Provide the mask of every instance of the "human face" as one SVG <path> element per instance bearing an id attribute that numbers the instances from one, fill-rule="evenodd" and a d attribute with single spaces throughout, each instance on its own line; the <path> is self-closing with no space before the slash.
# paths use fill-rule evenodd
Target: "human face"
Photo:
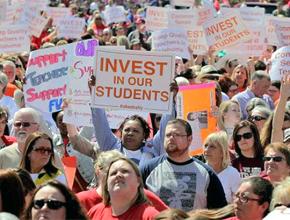
<path id="1" fill-rule="evenodd" d="M 230 86 L 230 87 L 227 94 L 228 95 L 230 99 L 235 95 L 238 93 L 238 87 L 235 85 L 234 85 Z"/>
<path id="2" fill-rule="evenodd" d="M 223 153 L 221 148 L 215 144 L 211 142 L 206 141 L 203 148 L 204 152 L 204 156 L 209 165 L 214 164 L 220 163 L 221 165 L 223 158 Z"/>
<path id="3" fill-rule="evenodd" d="M 235 195 L 236 195 L 234 201 L 234 210 L 237 217 L 241 220 L 258 219 L 262 219 L 264 211 L 266 209 L 264 204 L 260 205 L 259 204 L 257 200 L 259 199 L 259 196 L 253 193 L 252 187 L 250 183 L 249 182 L 245 182 L 240 185 L 240 186 L 237 191 Z M 243 202 L 238 198 L 241 197 L 248 198 L 248 202 Z"/>
<path id="4" fill-rule="evenodd" d="M 31 168 L 31 172 L 36 173 L 40 172 L 43 168 L 49 161 L 51 157 L 52 152 L 52 148 L 51 144 L 49 140 L 42 138 L 40 138 L 36 140 L 32 150 L 28 155 L 28 157 L 30 161 Z"/>
<path id="5" fill-rule="evenodd" d="M 54 220 L 58 219 L 59 220 L 65 220 L 66 218 L 66 208 L 63 206 L 58 209 L 52 209 L 48 208 L 47 204 L 44 204 L 41 209 L 32 208 L 32 220 Z M 55 200 L 66 203 L 65 198 L 59 190 L 51 186 L 45 186 L 38 191 L 35 196 L 34 201 L 39 200 Z"/>
<path id="6" fill-rule="evenodd" d="M 22 113 L 17 113 L 15 114 L 14 123 L 15 136 L 19 144 L 24 144 L 26 140 L 26 139 L 30 134 L 39 130 L 39 126 L 34 119 L 31 113 L 25 112 L 20 112 Z M 29 126 L 26 127 L 24 126 L 23 125 L 24 122 L 29 122 Z M 18 123 L 22 123 L 21 126 L 15 126 L 16 124 L 20 124 Z"/>
<path id="7" fill-rule="evenodd" d="M 275 162 L 273 159 L 267 160 L 264 161 L 265 170 L 271 181 L 277 182 L 282 180 L 286 178 L 286 177 L 290 175 L 290 168 L 286 161 L 285 155 L 280 152 L 273 149 L 269 149 L 266 154 L 265 157 L 265 158 L 270 157 L 279 157 L 283 159 L 279 162 L 280 161 Z"/>
<path id="8" fill-rule="evenodd" d="M 63 112 L 59 112 L 61 113 L 58 113 L 56 120 L 56 122 L 57 126 L 60 131 L 60 132 L 63 137 L 67 136 L 67 128 L 65 123 L 63 123 Z"/>
<path id="9" fill-rule="evenodd" d="M 237 142 L 240 149 L 243 155 L 246 156 L 250 154 L 252 154 L 253 157 L 254 155 L 254 137 L 252 132 L 250 128 L 248 127 L 243 127 L 238 130 L 237 135 L 242 135 L 250 133 L 252 134 L 252 137 L 248 139 L 242 137 L 240 141 Z"/>
<path id="10" fill-rule="evenodd" d="M 167 153 L 172 159 L 176 159 L 184 157 L 188 157 L 188 149 L 190 145 L 192 140 L 192 136 L 187 136 L 184 126 L 179 123 L 174 123 L 176 124 L 170 124 L 166 126 L 165 133 L 164 146 Z"/>
<path id="11" fill-rule="evenodd" d="M 15 70 L 12 66 L 8 65 L 6 65 L 5 67 L 4 65 L 3 72 L 7 75 L 8 79 L 8 80 L 10 83 L 14 81 L 15 77 Z"/>
<path id="12" fill-rule="evenodd" d="M 268 89 L 267 93 L 272 99 L 274 103 L 278 98 L 279 100 L 280 95 L 280 92 L 278 88 L 274 86 L 270 85 L 269 89 Z"/>
<path id="13" fill-rule="evenodd" d="M 245 68 L 242 67 L 238 67 L 234 69 L 233 74 L 233 80 L 237 83 L 240 88 L 244 86 L 244 84 L 247 79 L 247 73 L 245 69 Z"/>
<path id="14" fill-rule="evenodd" d="M 1 138 L 4 134 L 5 128 L 7 122 L 7 118 L 6 120 L 5 116 L 1 118 L 0 119 L 0 136 Z"/>
<path id="15" fill-rule="evenodd" d="M 255 84 L 253 92 L 257 97 L 261 97 L 265 94 L 266 94 L 269 88 L 271 83 L 270 82 L 268 79 L 264 78 L 260 80 L 258 80 L 258 79 L 254 81 L 254 86 Z"/>
<path id="16" fill-rule="evenodd" d="M 118 160 L 112 164 L 109 170 L 107 182 L 108 187 L 108 191 L 111 197 L 113 200 L 115 196 L 119 197 L 123 195 L 127 197 L 124 198 L 128 198 L 128 196 L 132 196 L 133 199 L 137 195 L 139 184 L 140 186 L 140 179 L 130 164 L 124 160 Z"/>
<path id="17" fill-rule="evenodd" d="M 255 110 L 254 109 L 251 113 L 251 115 L 249 119 L 255 123 L 259 131 L 261 131 L 267 119 L 267 118 L 262 112 Z"/>
<path id="18" fill-rule="evenodd" d="M 142 143 L 145 138 L 144 130 L 143 129 L 139 121 L 137 120 L 130 120 L 125 123 L 123 128 L 122 131 L 122 142 L 125 147 L 130 150 L 138 150 L 142 144 Z"/>
<path id="19" fill-rule="evenodd" d="M 241 115 L 239 105 L 236 103 L 231 103 L 228 108 L 227 112 L 224 112 L 223 117 L 224 121 L 230 123 L 234 125 L 238 123 L 241 119 Z"/>

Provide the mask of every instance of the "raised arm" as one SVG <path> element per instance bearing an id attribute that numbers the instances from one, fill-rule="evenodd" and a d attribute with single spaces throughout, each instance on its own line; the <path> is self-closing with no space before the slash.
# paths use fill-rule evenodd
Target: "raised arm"
<path id="1" fill-rule="evenodd" d="M 273 120 L 272 124 L 272 128 L 271 143 L 274 142 L 283 142 L 283 136 L 284 136 L 282 128 L 283 128 L 284 119 L 285 113 L 285 107 L 288 99 L 290 95 L 290 74 L 286 74 L 288 75 L 283 76 L 281 80 L 280 100 L 279 101 L 277 106 L 274 112 Z"/>

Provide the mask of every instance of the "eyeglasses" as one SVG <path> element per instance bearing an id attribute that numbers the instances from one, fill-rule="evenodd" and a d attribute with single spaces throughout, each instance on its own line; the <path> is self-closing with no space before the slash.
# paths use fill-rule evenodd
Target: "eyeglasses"
<path id="1" fill-rule="evenodd" d="M 14 122 L 13 126 L 14 124 L 14 127 L 17 127 L 18 128 L 22 126 L 23 127 L 29 127 L 33 124 L 38 124 L 34 122 Z"/>
<path id="2" fill-rule="evenodd" d="M 265 161 L 269 161 L 273 160 L 275 162 L 282 162 L 280 161 L 284 160 L 284 158 L 280 156 L 276 156 L 270 157 L 271 156 L 267 156 L 263 157 L 264 162 Z"/>
<path id="3" fill-rule="evenodd" d="M 170 138 L 172 136 L 174 138 L 179 138 L 184 137 L 189 135 L 183 134 L 173 133 L 169 133 L 165 135 L 167 137 L 165 138 Z"/>
<path id="4" fill-rule="evenodd" d="M 38 149 L 33 149 L 33 151 L 43 154 L 47 153 L 50 154 L 52 153 L 52 149 L 46 148 L 36 148 Z"/>
<path id="5" fill-rule="evenodd" d="M 267 119 L 261 116 L 255 115 L 257 116 L 251 116 L 250 115 L 249 120 L 256 121 L 266 120 Z"/>
<path id="6" fill-rule="evenodd" d="M 234 195 L 234 198 L 238 198 L 241 203 L 247 203 L 249 201 L 260 201 L 260 199 L 251 198 L 246 195 L 243 193 L 241 195 L 237 194 Z"/>
<path id="7" fill-rule="evenodd" d="M 43 204 L 47 204 L 47 207 L 50 209 L 55 210 L 59 209 L 64 206 L 66 206 L 66 203 L 64 202 L 59 201 L 55 200 L 46 200 L 43 199 L 39 200 L 34 200 L 33 203 L 33 207 L 36 209 L 40 209 L 45 205 Z"/>
<path id="8" fill-rule="evenodd" d="M 245 139 L 249 139 L 253 137 L 253 134 L 250 132 L 248 132 L 240 135 L 236 135 L 236 140 L 239 141 L 243 138 Z"/>

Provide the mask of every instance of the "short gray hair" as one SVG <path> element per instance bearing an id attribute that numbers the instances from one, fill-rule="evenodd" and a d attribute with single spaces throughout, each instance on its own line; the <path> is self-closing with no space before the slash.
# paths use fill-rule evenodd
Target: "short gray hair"
<path id="1" fill-rule="evenodd" d="M 253 72 L 251 76 L 251 81 L 256 80 L 261 80 L 265 78 L 266 79 L 269 81 L 271 81 L 271 79 L 269 75 L 269 73 L 268 75 L 265 71 L 259 70 L 254 72 Z"/>

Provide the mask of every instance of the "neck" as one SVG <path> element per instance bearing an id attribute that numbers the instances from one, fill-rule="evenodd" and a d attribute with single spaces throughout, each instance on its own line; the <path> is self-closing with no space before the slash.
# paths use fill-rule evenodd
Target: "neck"
<path id="1" fill-rule="evenodd" d="M 96 191 L 102 198 L 102 187 L 100 183 L 96 190 Z"/>
<path id="2" fill-rule="evenodd" d="M 253 150 L 251 149 L 250 149 L 246 151 L 241 151 L 242 155 L 245 157 L 250 158 L 254 158 L 255 156 L 255 154 Z"/>
<path id="3" fill-rule="evenodd" d="M 133 198 L 132 199 L 128 198 L 129 195 L 125 197 L 123 196 L 115 196 L 113 200 L 111 197 L 111 202 L 112 212 L 113 216 L 117 216 L 121 215 L 126 212 L 126 211 L 130 209 L 130 208 L 135 202 L 137 198 L 137 193 L 136 196 Z"/>
<path id="4" fill-rule="evenodd" d="M 25 149 L 25 143 L 19 142 L 18 143 L 18 148 L 21 153 L 24 153 Z"/>
<path id="5" fill-rule="evenodd" d="M 31 162 L 31 172 L 29 173 L 39 173 L 42 169 L 42 167 L 40 167 L 34 166 Z"/>
<path id="6" fill-rule="evenodd" d="M 224 170 L 223 166 L 222 168 L 222 163 L 220 162 L 211 162 L 207 161 L 207 163 L 217 174 Z"/>
<path id="7" fill-rule="evenodd" d="M 168 155 L 169 158 L 175 162 L 180 163 L 188 161 L 191 157 L 189 156 L 188 151 L 186 154 L 178 156 L 174 155 Z"/>

